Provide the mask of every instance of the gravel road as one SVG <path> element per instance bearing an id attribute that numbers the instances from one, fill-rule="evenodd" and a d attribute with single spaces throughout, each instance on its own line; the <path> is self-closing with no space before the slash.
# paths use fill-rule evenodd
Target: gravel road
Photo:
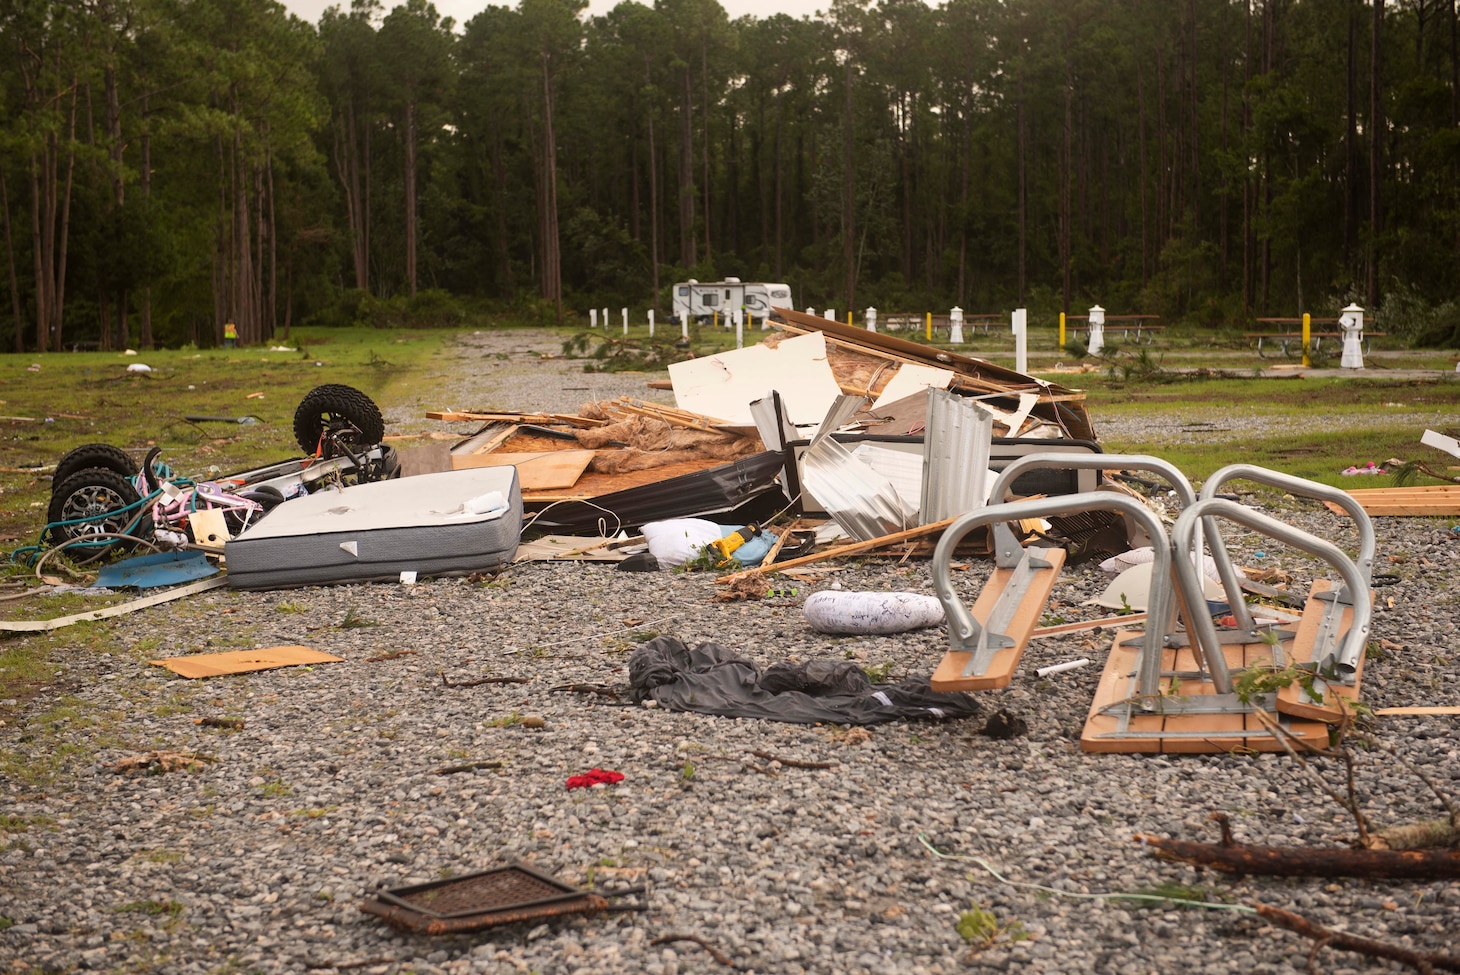
<path id="1" fill-rule="evenodd" d="M 884 637 L 830 637 L 809 630 L 800 605 L 817 588 L 932 593 L 928 563 L 860 560 L 759 603 L 720 603 L 709 573 L 625 573 L 594 564 L 518 564 L 494 580 L 447 579 L 241 594 L 224 589 L 53 637 L 60 677 L 28 702 L 0 702 L 0 745 L 14 774 L 0 782 L 0 972 L 330 973 L 684 973 L 735 970 L 766 973 L 1283 973 L 1307 971 L 1309 943 L 1245 910 L 1256 901 L 1420 952 L 1454 951 L 1460 920 L 1460 882 L 1229 877 L 1155 859 L 1135 834 L 1216 841 L 1212 812 L 1228 814 L 1239 842 L 1337 849 L 1352 840 L 1355 820 L 1287 757 L 1271 755 L 1124 756 L 1083 754 L 1077 742 L 1111 641 L 1109 631 L 1034 640 L 1009 688 L 976 694 L 986 716 L 1002 710 L 1027 721 L 1027 734 L 1002 740 L 980 735 L 984 719 L 852 729 L 715 718 L 642 707 L 626 698 L 563 689 L 577 683 L 622 689 L 632 648 L 655 633 L 724 644 L 759 662 L 847 658 L 893 677 L 930 673 L 945 648 L 941 629 Z M 1370 706 L 1460 705 L 1459 535 L 1452 519 L 1379 519 L 1379 571 L 1398 577 L 1379 592 L 1362 696 Z M 648 909 L 438 937 L 397 934 L 357 908 L 366 893 L 491 867 L 521 859 L 570 883 L 612 888 L 646 883 Z M 1356 750 L 1356 797 L 1377 827 L 1440 817 L 1445 811 L 1410 765 L 1460 802 L 1460 718 L 1378 717 L 1372 735 L 1394 751 Z M 342 662 L 187 681 L 147 662 L 159 656 L 297 644 L 342 656 Z M 1087 564 L 1061 574 L 1048 617 L 1091 618 L 1106 611 L 1083 606 L 1109 579 Z M 1265 496 L 1263 510 L 1352 549 L 1354 532 L 1315 504 Z M 1304 583 L 1316 565 L 1279 546 L 1238 531 L 1228 541 L 1241 564 L 1288 568 Z M 114 772 L 116 762 L 152 749 L 200 756 L 193 767 L 148 776 Z M 1327 948 L 1318 957 L 1323 973 L 1391 970 L 1357 955 Z M 592 396 L 643 395 L 642 377 L 596 377 Z M 568 791 L 566 778 L 596 767 L 624 773 L 619 784 Z M 483 381 L 450 405 L 480 407 L 512 390 Z M 1209 908 L 1107 896 L 1155 892 L 1209 902 Z M 1039 679 L 1035 668 L 1082 657 L 1093 666 Z M 1343 765 L 1317 758 L 1310 768 L 1341 791 Z M 988 569 L 976 561 L 959 583 L 971 601 Z M 526 342 L 519 363 L 526 382 L 545 382 Z M 423 404 L 387 404 L 393 423 L 418 414 Z M 241 718 L 238 730 L 198 724 L 203 718 Z M 495 765 L 443 776 L 437 770 L 479 762 Z M 502 406 L 556 408 L 518 395 Z M 447 686 L 500 676 L 522 682 Z"/>

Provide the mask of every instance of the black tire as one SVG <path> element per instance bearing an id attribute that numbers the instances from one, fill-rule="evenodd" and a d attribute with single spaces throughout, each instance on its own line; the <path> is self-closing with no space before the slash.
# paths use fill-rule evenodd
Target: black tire
<path id="1" fill-rule="evenodd" d="M 76 524 L 58 525 L 49 529 L 47 540 L 51 545 L 57 545 L 93 534 L 107 532 L 124 533 L 135 519 L 141 518 L 129 533 L 144 538 L 152 533 L 151 515 L 136 508 L 127 509 L 141 500 L 130 479 L 106 468 L 94 468 L 76 472 L 54 487 L 47 513 L 48 523 L 67 522 L 90 517 L 88 521 Z M 117 551 L 130 549 L 133 544 L 119 540 L 94 546 L 74 546 L 68 550 L 73 556 L 91 555 L 101 551 Z"/>
<path id="2" fill-rule="evenodd" d="M 52 478 L 53 493 L 55 487 L 78 471 L 96 468 L 110 470 L 124 477 L 131 477 L 139 471 L 139 465 L 122 449 L 106 443 L 93 443 L 80 446 L 68 452 L 58 463 Z"/>
<path id="3" fill-rule="evenodd" d="M 320 452 L 325 433 L 333 432 L 349 443 L 352 449 L 364 449 L 379 443 L 384 435 L 384 421 L 378 407 L 367 395 L 352 387 L 340 384 L 325 384 L 315 388 L 305 395 L 295 413 L 294 432 L 299 446 L 310 455 Z M 332 456 L 326 445 L 325 456 Z"/>

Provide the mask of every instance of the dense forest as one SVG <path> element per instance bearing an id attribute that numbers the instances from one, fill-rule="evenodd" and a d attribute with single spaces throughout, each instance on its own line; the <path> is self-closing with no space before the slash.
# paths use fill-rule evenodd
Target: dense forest
<path id="1" fill-rule="evenodd" d="M 582 0 L 521 0 L 454 24 L 423 0 L 394 7 L 358 0 L 308 25 L 271 0 L 2 0 L 0 7 L 0 189 L 5 266 L 0 283 L 15 350 L 217 343 L 224 321 L 236 322 L 243 342 L 264 341 L 298 323 L 447 324 L 489 310 L 547 323 L 601 306 L 668 309 L 672 281 L 729 277 L 790 282 L 798 307 L 1076 311 L 1094 303 L 1218 328 L 1265 314 L 1327 313 L 1355 299 L 1393 331 L 1444 343 L 1460 338 L 1460 0 L 837 0 L 823 18 L 729 18 L 717 0 L 625 0 L 603 16 L 587 17 Z"/>

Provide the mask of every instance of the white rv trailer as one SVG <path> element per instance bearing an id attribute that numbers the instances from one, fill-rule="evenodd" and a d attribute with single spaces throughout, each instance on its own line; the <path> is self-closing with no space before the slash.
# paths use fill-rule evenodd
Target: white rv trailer
<path id="1" fill-rule="evenodd" d="M 681 322 L 690 319 L 707 322 L 717 315 L 721 324 L 730 324 L 735 308 L 743 308 L 746 313 L 760 320 L 769 315 L 774 307 L 794 309 L 790 287 L 783 283 L 743 282 L 738 278 L 731 277 L 719 282 L 699 282 L 693 279 L 673 285 L 673 309 L 674 321 Z"/>

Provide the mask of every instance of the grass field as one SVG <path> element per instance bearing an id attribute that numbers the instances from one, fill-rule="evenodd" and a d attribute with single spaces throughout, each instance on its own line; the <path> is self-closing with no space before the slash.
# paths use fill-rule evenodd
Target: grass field
<path id="1" fill-rule="evenodd" d="M 0 537 L 17 544 L 34 540 L 42 526 L 50 487 L 45 468 L 74 446 L 97 441 L 140 450 L 156 444 L 173 468 L 190 475 L 237 470 L 301 453 L 292 436 L 292 413 L 305 392 L 323 382 L 345 383 L 361 389 L 386 408 L 410 393 L 418 402 L 449 380 L 451 330 L 296 329 L 288 352 L 262 349 L 158 350 L 135 356 L 99 352 L 0 357 Z M 1119 435 L 1100 434 L 1106 451 L 1157 454 L 1197 479 L 1237 459 L 1334 484 L 1345 482 L 1337 473 L 1350 465 L 1397 456 L 1443 467 L 1453 459 L 1417 443 L 1426 424 L 1455 436 L 1460 425 L 1460 384 L 1450 352 L 1393 350 L 1373 356 L 1361 377 L 1297 378 L 1233 339 L 1213 335 L 1163 336 L 1154 347 L 1115 343 L 1097 360 L 1058 349 L 1048 329 L 1031 335 L 1030 369 L 1086 392 L 1098 434 L 1104 421 Z M 1013 366 L 1013 339 L 998 334 L 976 337 L 958 350 Z M 734 346 L 733 332 L 697 330 L 694 349 L 701 355 Z M 263 422 L 252 424 L 187 420 L 187 416 L 251 417 Z M 645 344 L 647 329 L 631 328 L 630 344 Z M 649 368 L 644 378 L 665 378 L 663 368 Z M 566 343 L 580 330 L 562 329 L 557 336 Z M 152 369 L 144 374 L 126 371 L 137 362 Z M 1221 421 L 1243 418 L 1231 431 Z M 1088 372 L 1053 371 L 1076 365 Z"/>

